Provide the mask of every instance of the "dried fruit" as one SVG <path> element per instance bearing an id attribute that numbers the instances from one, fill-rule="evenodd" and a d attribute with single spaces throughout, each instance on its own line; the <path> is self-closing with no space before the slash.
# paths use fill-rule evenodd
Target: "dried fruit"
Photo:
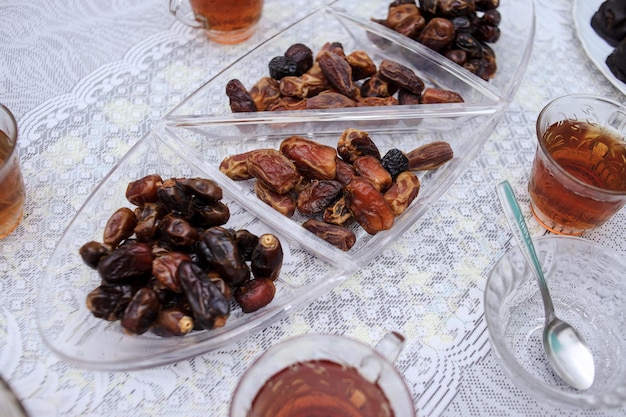
<path id="1" fill-rule="evenodd" d="M 423 81 L 409 68 L 403 65 L 393 61 L 386 59 L 382 61 L 379 67 L 379 72 L 381 77 L 394 84 L 399 88 L 404 89 L 414 94 L 421 94 L 425 86 Z"/>
<path id="2" fill-rule="evenodd" d="M 153 203 L 158 201 L 157 190 L 163 181 L 159 175 L 151 174 L 153 175 L 148 175 L 138 180 L 132 181 L 128 184 L 126 191 L 126 197 L 129 202 L 140 207 L 147 203 Z"/>
<path id="3" fill-rule="evenodd" d="M 231 286 L 238 286 L 250 279 L 250 270 L 240 253 L 238 245 L 232 232 L 220 226 L 214 226 L 202 232 L 196 245 L 196 253 Z"/>
<path id="4" fill-rule="evenodd" d="M 279 84 L 277 80 L 270 77 L 263 77 L 251 88 L 249 94 L 255 104 L 256 109 L 259 111 L 265 111 L 267 110 L 280 99 L 281 93 Z"/>
<path id="5" fill-rule="evenodd" d="M 360 80 L 365 78 L 370 77 L 375 74 L 377 70 L 376 66 L 371 58 L 365 51 L 361 50 L 357 50 L 347 55 L 345 59 L 347 63 L 348 63 L 352 70 L 352 78 L 355 80 Z"/>
<path id="6" fill-rule="evenodd" d="M 182 292 L 182 288 L 177 273 L 179 265 L 184 261 L 190 261 L 192 260 L 187 254 L 179 252 L 169 252 L 161 256 L 155 258 L 152 263 L 152 274 L 160 286 L 176 293 Z"/>
<path id="7" fill-rule="evenodd" d="M 382 166 L 388 171 L 394 181 L 398 175 L 408 169 L 408 159 L 406 155 L 400 150 L 396 148 L 391 149 L 382 157 L 381 162 Z"/>
<path id="8" fill-rule="evenodd" d="M 194 319 L 179 307 L 176 306 L 160 310 L 152 326 L 152 332 L 157 335 L 163 337 L 167 337 L 182 336 L 192 331 L 194 327 Z"/>
<path id="9" fill-rule="evenodd" d="M 280 80 L 284 77 L 289 76 L 293 76 L 298 75 L 298 65 L 296 61 L 291 58 L 284 56 L 277 56 L 272 58 L 268 65 L 269 69 L 270 76 L 276 80 Z"/>
<path id="10" fill-rule="evenodd" d="M 460 103 L 464 102 L 463 98 L 457 93 L 453 91 L 441 89 L 433 88 L 426 88 L 422 94 L 422 103 L 426 104 L 437 103 Z"/>
<path id="11" fill-rule="evenodd" d="M 123 245 L 118 247 L 107 256 L 102 258 L 98 264 L 98 272 L 103 280 L 109 283 L 121 283 L 143 277 L 147 274 L 151 272 L 152 264 L 152 248 L 148 244 L 137 242 L 128 242 Z"/>
<path id="12" fill-rule="evenodd" d="M 343 225 L 348 223 L 352 219 L 352 215 L 346 206 L 345 199 L 344 197 L 341 197 L 333 204 L 329 206 L 324 210 L 323 217 L 323 221 L 327 223 L 339 225 Z"/>
<path id="13" fill-rule="evenodd" d="M 101 258 L 102 258 L 109 254 L 111 250 L 110 246 L 94 241 L 90 241 L 81 246 L 79 253 L 83 262 L 91 268 L 96 269 Z"/>
<path id="14" fill-rule="evenodd" d="M 247 171 L 259 181 L 261 181 L 269 188 L 279 194 L 284 194 L 291 190 L 300 180 L 300 176 L 293 162 L 287 158 L 284 154 L 279 151 L 272 149 L 263 149 L 250 154 L 246 161 Z"/>
<path id="15" fill-rule="evenodd" d="M 300 136 L 290 136 L 281 142 L 280 147 L 280 151 L 287 157 L 292 160 L 301 175 L 306 178 L 311 179 L 331 180 L 335 178 L 336 174 L 336 159 L 337 153 L 335 149 Z"/>
<path id="16" fill-rule="evenodd" d="M 148 330 L 156 318 L 161 307 L 157 294 L 152 288 L 144 287 L 138 290 L 133 296 L 126 308 L 121 319 L 121 325 L 128 333 L 135 334 L 143 334 Z"/>
<path id="17" fill-rule="evenodd" d="M 229 99 L 230 107 L 232 112 L 255 112 L 258 110 L 252 97 L 243 84 L 238 79 L 233 79 L 228 82 L 226 86 L 226 94 Z"/>
<path id="18" fill-rule="evenodd" d="M 310 69 L 313 64 L 313 52 L 305 44 L 297 43 L 290 46 L 287 50 L 284 55 L 289 58 L 293 60 L 296 64 L 296 74 L 301 75 Z"/>
<path id="19" fill-rule="evenodd" d="M 224 326 L 230 313 L 230 303 L 217 286 L 212 283 L 201 268 L 192 262 L 182 262 L 179 267 L 178 273 L 180 278 L 181 284 L 195 321 L 202 328 L 208 330 Z"/>
<path id="20" fill-rule="evenodd" d="M 114 321 L 121 318 L 126 307 L 130 301 L 134 293 L 132 285 L 100 285 L 88 294 L 86 300 L 87 307 L 94 316 L 109 321 Z"/>
<path id="21" fill-rule="evenodd" d="M 263 234 L 257 238 L 257 243 L 253 249 L 251 256 L 251 261 L 250 268 L 255 278 L 267 278 L 274 281 L 278 278 L 283 262 L 284 255 L 280 241 L 274 234 Z"/>
<path id="22" fill-rule="evenodd" d="M 364 155 L 354 160 L 353 165 L 357 174 L 362 177 L 370 180 L 379 191 L 384 192 L 391 186 L 392 178 L 389 172 L 383 166 L 380 159 L 370 155 Z"/>
<path id="23" fill-rule="evenodd" d="M 252 178 L 252 176 L 248 171 L 246 162 L 249 155 L 255 152 L 255 150 L 247 152 L 228 156 L 224 158 L 221 162 L 219 167 L 220 171 L 226 175 L 233 180 L 236 181 L 246 180 Z"/>
<path id="24" fill-rule="evenodd" d="M 312 97 L 305 100 L 305 109 L 309 110 L 316 109 L 350 108 L 352 107 L 356 107 L 357 102 L 342 94 L 331 92 L 325 92 Z"/>
<path id="25" fill-rule="evenodd" d="M 384 197 L 396 216 L 398 216 L 403 213 L 417 196 L 420 189 L 420 182 L 417 176 L 411 172 L 405 171 L 400 173 L 390 188 L 385 192 Z"/>
<path id="26" fill-rule="evenodd" d="M 255 194 L 259 199 L 287 217 L 292 217 L 296 209 L 296 199 L 291 193 L 280 194 L 274 191 L 259 181 L 256 181 L 254 187 Z"/>
<path id="27" fill-rule="evenodd" d="M 368 155 L 374 156 L 376 158 L 380 159 L 380 152 L 375 144 L 372 140 L 367 132 L 352 128 L 348 128 L 343 132 L 338 141 L 337 150 L 340 157 L 345 161 L 349 163 L 353 163 L 355 159 L 361 156 Z"/>
<path id="28" fill-rule="evenodd" d="M 409 161 L 408 169 L 412 171 L 429 170 L 436 169 L 454 157 L 453 151 L 449 143 L 441 141 L 435 141 L 421 146 L 407 153 L 407 157 Z"/>
<path id="29" fill-rule="evenodd" d="M 376 188 L 372 182 L 365 178 L 357 177 L 344 187 L 344 193 L 346 205 L 355 219 L 363 228 L 368 233 L 373 235 L 380 231 L 390 229 L 393 225 L 395 215 L 382 195 Z"/>
<path id="30" fill-rule="evenodd" d="M 307 215 L 312 215 L 322 212 L 325 208 L 339 197 L 342 191 L 343 186 L 340 182 L 332 180 L 314 180 L 299 193 L 297 200 L 297 208 L 300 213 Z"/>
<path id="31" fill-rule="evenodd" d="M 342 226 L 331 224 L 314 219 L 308 219 L 303 225 L 303 227 L 334 246 L 344 251 L 346 251 L 352 248 L 356 241 L 356 236 L 352 231 Z"/>
<path id="32" fill-rule="evenodd" d="M 322 52 L 324 53 L 319 54 L 317 59 L 320 67 L 324 75 L 330 84 L 341 94 L 354 100 L 357 96 L 357 88 L 353 81 L 352 73 L 352 69 L 344 57 L 328 51 Z"/>
<path id="33" fill-rule="evenodd" d="M 255 278 L 241 286 L 235 291 L 234 298 L 244 313 L 251 313 L 269 304 L 274 298 L 276 290 L 274 282 L 268 278 Z"/>

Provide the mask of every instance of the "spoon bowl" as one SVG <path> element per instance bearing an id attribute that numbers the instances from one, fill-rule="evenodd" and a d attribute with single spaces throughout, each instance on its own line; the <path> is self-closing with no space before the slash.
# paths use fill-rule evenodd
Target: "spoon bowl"
<path id="1" fill-rule="evenodd" d="M 595 375 L 595 366 L 593 356 L 586 342 L 572 326 L 564 321 L 557 318 L 551 296 L 545 279 L 544 274 L 523 215 L 513 191 L 507 180 L 498 185 L 497 191 L 509 225 L 520 248 L 538 283 L 544 307 L 545 317 L 545 323 L 543 331 L 543 346 L 548 360 L 558 375 L 567 383 L 576 389 L 583 390 L 590 388 L 593 383 Z"/>

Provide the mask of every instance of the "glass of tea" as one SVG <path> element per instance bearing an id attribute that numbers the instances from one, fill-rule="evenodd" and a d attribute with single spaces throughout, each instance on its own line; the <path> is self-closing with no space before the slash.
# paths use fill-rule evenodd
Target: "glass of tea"
<path id="1" fill-rule="evenodd" d="M 14 117 L 6 107 L 0 104 L 0 239 L 4 238 L 12 232 L 19 223 L 22 217 L 25 198 L 25 190 L 19 163 L 17 143 L 18 132 L 17 131 L 17 124 Z"/>
<path id="2" fill-rule="evenodd" d="M 219 43 L 226 44 L 234 44 L 242 42 L 252 36 L 261 17 L 263 6 L 263 0 L 170 0 L 169 7 L 172 14 L 183 23 L 195 28 L 205 29 L 209 38 Z M 193 17 L 185 13 L 184 1 L 188 1 Z"/>
<path id="3" fill-rule="evenodd" d="M 538 145 L 530 176 L 529 189 L 532 213 L 546 229 L 559 234 L 578 235 L 602 225 L 626 204 L 626 142 L 623 135 L 626 124 L 626 106 L 598 96 L 575 94 L 557 98 L 546 105 L 539 115 L 536 126 Z"/>
<path id="4" fill-rule="evenodd" d="M 389 332 L 374 348 L 355 340 L 343 336 L 314 334 L 295 337 L 274 346 L 261 355 L 245 373 L 237 386 L 231 403 L 230 417 L 318 417 L 333 416 L 356 417 L 416 417 L 411 395 L 402 377 L 393 364 L 404 343 L 404 337 L 396 332 Z"/>

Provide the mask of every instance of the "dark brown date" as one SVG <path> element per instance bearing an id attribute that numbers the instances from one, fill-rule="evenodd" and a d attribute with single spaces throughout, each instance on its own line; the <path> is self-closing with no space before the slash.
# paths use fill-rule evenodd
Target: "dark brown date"
<path id="1" fill-rule="evenodd" d="M 166 210 L 164 208 L 160 203 L 146 203 L 144 206 L 136 208 L 135 215 L 138 220 L 134 230 L 135 236 L 140 242 L 149 242 L 156 238 L 158 230 L 158 223 L 160 219 L 164 214 Z"/>
<path id="2" fill-rule="evenodd" d="M 235 240 L 239 249 L 240 253 L 244 260 L 249 261 L 251 260 L 252 253 L 258 242 L 258 236 L 252 233 L 245 229 L 240 229 L 235 231 Z"/>
<path id="3" fill-rule="evenodd" d="M 154 276 L 160 287 L 165 288 L 176 293 L 182 293 L 182 288 L 177 273 L 179 265 L 184 261 L 191 261 L 191 258 L 186 254 L 179 252 L 169 252 L 154 259 L 152 263 L 152 275 Z"/>
<path id="4" fill-rule="evenodd" d="M 195 243 L 198 238 L 198 230 L 194 227 L 186 220 L 175 215 L 170 214 L 161 219 L 159 224 L 159 228 L 164 238 L 172 244 L 178 247 L 188 247 Z"/>
<path id="5" fill-rule="evenodd" d="M 424 82 L 409 68 L 392 60 L 384 59 L 379 66 L 379 72 L 381 77 L 394 84 L 398 87 L 406 90 L 414 94 L 421 94 L 425 87 Z"/>
<path id="6" fill-rule="evenodd" d="M 259 237 L 251 255 L 251 261 L 250 268 L 255 278 L 268 278 L 273 281 L 277 279 L 281 270 L 284 256 L 281 244 L 278 238 L 272 234 L 264 234 Z"/>
<path id="7" fill-rule="evenodd" d="M 184 188 L 189 193 L 204 200 L 207 203 L 213 203 L 217 202 L 223 198 L 223 193 L 221 187 L 212 180 L 203 178 L 182 178 L 177 180 Z"/>
<path id="8" fill-rule="evenodd" d="M 328 223 L 314 219 L 308 219 L 303 225 L 303 227 L 334 246 L 344 251 L 348 250 L 356 243 L 356 236 L 352 231 L 342 226 Z"/>
<path id="9" fill-rule="evenodd" d="M 395 216 L 392 210 L 381 194 L 370 180 L 361 177 L 357 177 L 344 187 L 344 194 L 346 205 L 355 219 L 363 228 L 368 233 L 372 235 L 380 231 L 390 229 L 393 225 Z"/>
<path id="10" fill-rule="evenodd" d="M 258 110 L 253 98 L 243 84 L 238 79 L 233 79 L 228 82 L 226 86 L 226 94 L 229 99 L 231 111 L 234 112 L 255 112 Z"/>
<path id="11" fill-rule="evenodd" d="M 314 180 L 299 193 L 297 200 L 297 208 L 300 213 L 307 215 L 312 215 L 322 212 L 329 204 L 338 199 L 341 194 L 343 186 L 339 181 L 329 180 Z"/>
<path id="12" fill-rule="evenodd" d="M 126 207 L 122 207 L 115 211 L 107 221 L 104 228 L 103 235 L 103 242 L 113 248 L 117 247 L 122 241 L 128 238 L 132 235 L 137 224 L 137 219 L 134 212 L 130 209 Z"/>
<path id="13" fill-rule="evenodd" d="M 389 97 L 393 95 L 398 89 L 395 84 L 390 84 L 389 82 L 381 77 L 379 73 L 376 73 L 362 83 L 360 90 L 361 97 Z"/>
<path id="14" fill-rule="evenodd" d="M 280 147 L 280 151 L 292 160 L 301 175 L 308 179 L 313 179 L 330 180 L 335 178 L 336 172 L 336 159 L 337 153 L 334 148 L 312 141 L 300 136 L 291 136 L 281 142 Z"/>
<path id="15" fill-rule="evenodd" d="M 357 176 L 354 167 L 350 164 L 341 159 L 337 158 L 336 161 L 336 167 L 337 167 L 335 180 L 336 180 L 345 185 L 350 182 L 353 178 Z"/>
<path id="16" fill-rule="evenodd" d="M 285 51 L 284 56 L 292 59 L 296 64 L 297 70 L 297 74 L 301 75 L 310 69 L 313 64 L 313 53 L 310 48 L 305 45 L 301 43 L 297 43 L 292 45 Z"/>
<path id="17" fill-rule="evenodd" d="M 341 94 L 352 99 L 356 99 L 357 89 L 354 83 L 352 73 L 352 69 L 346 60 L 344 56 L 340 56 L 335 53 L 327 51 L 323 51 L 317 58 L 318 63 L 325 77 L 332 86 Z"/>
<path id="18" fill-rule="evenodd" d="M 98 271 L 102 279 L 110 283 L 120 283 L 131 280 L 151 272 L 152 264 L 152 249 L 150 245 L 139 242 L 128 242 L 112 251 L 108 256 L 102 258 L 98 264 Z"/>
<path id="19" fill-rule="evenodd" d="M 99 262 L 102 258 L 108 255 L 111 251 L 110 247 L 99 242 L 94 241 L 90 241 L 81 246 L 79 253 L 83 262 L 91 268 L 96 269 Z"/>
<path id="20" fill-rule="evenodd" d="M 214 226 L 218 226 L 226 224 L 230 218 L 230 211 L 227 205 L 220 201 L 210 204 L 206 204 L 202 201 L 198 201 L 195 197 L 192 201 L 194 210 L 194 213 L 191 221 L 196 225 L 206 228 Z"/>
<path id="21" fill-rule="evenodd" d="M 436 141 L 421 146 L 408 152 L 406 155 L 409 161 L 408 165 L 408 169 L 412 171 L 431 170 L 436 169 L 454 157 L 454 153 L 449 143 L 442 141 Z"/>
<path id="22" fill-rule="evenodd" d="M 250 270 L 240 253 L 234 234 L 228 230 L 220 226 L 214 226 L 202 232 L 196 245 L 196 249 L 198 254 L 211 268 L 215 269 L 222 278 L 231 286 L 238 286 L 250 279 Z"/>
<path id="23" fill-rule="evenodd" d="M 259 181 L 261 181 L 270 189 L 280 194 L 284 194 L 291 190 L 300 180 L 300 176 L 294 163 L 290 160 L 281 152 L 273 149 L 263 149 L 249 155 L 246 161 L 247 171 Z"/>
<path id="24" fill-rule="evenodd" d="M 136 292 L 128 304 L 124 312 L 121 322 L 122 327 L 130 334 L 143 334 L 149 329 L 156 318 L 161 307 L 157 293 L 152 289 L 148 287 L 143 287 Z"/>
<path id="25" fill-rule="evenodd" d="M 361 50 L 357 50 L 349 54 L 345 58 L 352 70 L 352 76 L 353 80 L 361 80 L 374 75 L 377 71 L 376 66 L 371 58 L 365 51 Z"/>
<path id="26" fill-rule="evenodd" d="M 224 326 L 230 313 L 230 304 L 228 300 L 222 293 L 219 288 L 210 281 L 204 271 L 193 262 L 182 262 L 179 267 L 178 273 L 185 296 L 191 310 L 196 323 L 202 328 L 208 330 Z"/>
<path id="27" fill-rule="evenodd" d="M 428 22 L 421 32 L 417 39 L 421 43 L 429 48 L 438 52 L 443 50 L 455 40 L 455 28 L 452 22 L 446 18 L 436 17 Z"/>
<path id="28" fill-rule="evenodd" d="M 158 201 L 157 189 L 163 182 L 162 178 L 156 174 L 150 174 L 138 180 L 132 181 L 128 184 L 126 191 L 126 197 L 129 202 L 140 207 L 147 203 L 154 203 Z"/>
<path id="29" fill-rule="evenodd" d="M 192 196 L 188 193 L 183 185 L 174 179 L 164 180 L 162 185 L 158 188 L 157 193 L 160 201 L 166 209 L 180 215 L 185 218 L 190 218 L 193 213 Z"/>
<path id="30" fill-rule="evenodd" d="M 274 282 L 268 278 L 256 278 L 249 281 L 235 291 L 234 298 L 244 313 L 251 313 L 269 304 L 274 298 L 276 290 Z"/>
<path id="31" fill-rule="evenodd" d="M 179 307 L 175 306 L 160 310 L 152 326 L 152 332 L 157 335 L 163 337 L 183 336 L 193 330 L 194 326 L 194 319 L 185 311 Z"/>
<path id="32" fill-rule="evenodd" d="M 131 285 L 101 285 L 94 289 L 87 295 L 86 302 L 87 307 L 95 317 L 101 318 L 108 321 L 112 321 L 119 320 L 122 316 L 135 291 Z"/>

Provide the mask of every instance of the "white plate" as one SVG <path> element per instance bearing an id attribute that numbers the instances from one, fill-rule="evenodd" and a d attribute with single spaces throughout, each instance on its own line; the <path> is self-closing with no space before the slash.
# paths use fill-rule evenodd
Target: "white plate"
<path id="1" fill-rule="evenodd" d="M 626 84 L 613 75 L 605 61 L 608 55 L 612 53 L 615 48 L 610 45 L 595 32 L 591 25 L 591 18 L 598 9 L 604 0 L 574 0 L 573 11 L 573 17 L 579 39 L 581 40 L 584 50 L 595 65 L 603 74 L 622 94 L 626 95 Z"/>

